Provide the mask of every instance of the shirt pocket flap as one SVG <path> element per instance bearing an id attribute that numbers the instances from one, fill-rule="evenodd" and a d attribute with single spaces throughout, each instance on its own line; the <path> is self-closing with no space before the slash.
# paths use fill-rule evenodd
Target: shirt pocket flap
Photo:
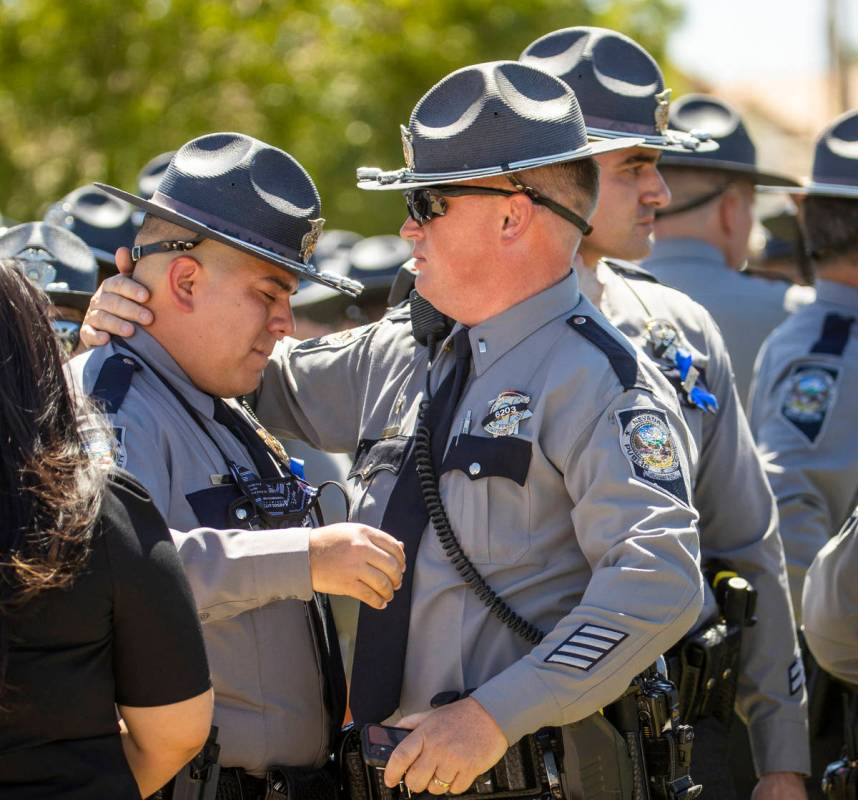
<path id="1" fill-rule="evenodd" d="M 241 493 L 234 484 L 224 484 L 200 490 L 185 496 L 198 520 L 201 527 L 208 527 L 220 530 L 233 527 L 229 512 L 230 505 L 241 497 Z"/>
<path id="2" fill-rule="evenodd" d="M 358 477 L 365 481 L 380 470 L 387 470 L 395 475 L 399 473 L 408 453 L 412 438 L 407 436 L 396 436 L 378 440 L 368 439 L 362 439 L 356 452 L 353 467 L 346 478 L 350 479 Z"/>
<path id="3" fill-rule="evenodd" d="M 476 480 L 489 477 L 505 477 L 524 487 L 532 455 L 532 442 L 511 436 L 491 438 L 462 434 L 454 439 L 440 470 L 441 475 L 453 470 L 460 470 L 472 480 Z"/>

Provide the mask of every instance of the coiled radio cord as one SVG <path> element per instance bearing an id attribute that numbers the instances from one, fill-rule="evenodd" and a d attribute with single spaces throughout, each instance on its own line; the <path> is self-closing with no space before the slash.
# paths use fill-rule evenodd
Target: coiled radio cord
<path id="1" fill-rule="evenodd" d="M 418 422 L 415 434 L 414 450 L 421 491 L 428 514 L 443 550 L 459 574 L 494 616 L 504 624 L 531 644 L 539 644 L 545 635 L 542 630 L 516 613 L 490 586 L 463 550 L 451 525 L 440 494 L 438 478 L 432 456 L 432 433 L 426 422 L 431 399 L 430 380 L 435 351 L 435 337 L 430 335 L 427 342 L 429 358 L 424 396 L 418 408 Z"/>

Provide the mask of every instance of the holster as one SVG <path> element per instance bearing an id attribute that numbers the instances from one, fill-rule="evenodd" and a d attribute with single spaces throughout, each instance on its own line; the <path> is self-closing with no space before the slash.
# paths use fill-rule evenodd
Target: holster
<path id="1" fill-rule="evenodd" d="M 729 727 L 733 712 L 739 675 L 742 628 L 728 626 L 724 621 L 718 621 L 686 636 L 670 653 L 668 659 L 671 677 L 678 686 L 680 715 L 683 722 L 691 724 L 704 717 L 713 716 Z"/>
<path id="2" fill-rule="evenodd" d="M 691 724 L 704 717 L 713 716 L 728 728 L 732 720 L 741 666 L 741 643 L 744 629 L 755 624 L 756 593 L 752 586 L 724 564 L 712 563 L 706 571 L 717 600 L 720 613 L 717 619 L 700 629 L 689 634 L 673 647 L 667 656 L 669 676 L 679 689 L 679 717 L 684 723 Z"/>
<path id="3" fill-rule="evenodd" d="M 842 757 L 827 766 L 822 779 L 822 791 L 827 800 L 858 800 L 858 691 L 851 687 L 843 687 L 844 746 Z"/>

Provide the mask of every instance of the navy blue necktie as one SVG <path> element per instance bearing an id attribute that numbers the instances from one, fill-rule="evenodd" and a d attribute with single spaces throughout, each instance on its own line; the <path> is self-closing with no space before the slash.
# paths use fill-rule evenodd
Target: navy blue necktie
<path id="1" fill-rule="evenodd" d="M 213 418 L 218 422 L 227 427 L 236 439 L 246 447 L 257 471 L 258 476 L 262 478 L 275 478 L 281 476 L 265 444 L 249 422 L 241 414 L 220 398 L 213 396 L 214 408 Z"/>
<path id="2" fill-rule="evenodd" d="M 390 716 L 399 706 L 409 628 L 412 589 L 418 548 L 429 517 L 421 491 L 412 440 L 411 450 L 403 465 L 385 511 L 380 528 L 404 543 L 407 567 L 402 584 L 385 610 L 379 611 L 362 604 L 359 616 L 352 680 L 350 706 L 356 724 L 378 723 Z M 466 383 L 471 363 L 471 351 L 467 328 L 462 328 L 453 338 L 455 364 L 431 400 L 425 421 L 432 433 L 432 457 L 437 470 L 440 465 L 457 407 Z"/>

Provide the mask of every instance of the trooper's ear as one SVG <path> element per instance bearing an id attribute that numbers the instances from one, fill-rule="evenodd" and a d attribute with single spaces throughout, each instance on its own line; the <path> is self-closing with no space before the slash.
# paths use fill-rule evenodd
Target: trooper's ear
<path id="1" fill-rule="evenodd" d="M 183 254 L 171 260 L 167 268 L 167 287 L 170 299 L 176 308 L 185 313 L 191 313 L 194 309 L 197 285 L 201 276 L 202 266 L 196 259 L 188 255 Z"/>
<path id="2" fill-rule="evenodd" d="M 535 204 L 523 192 L 513 194 L 506 198 L 506 211 L 501 230 L 501 239 L 506 243 L 511 243 L 519 239 L 529 227 L 535 211 Z"/>

